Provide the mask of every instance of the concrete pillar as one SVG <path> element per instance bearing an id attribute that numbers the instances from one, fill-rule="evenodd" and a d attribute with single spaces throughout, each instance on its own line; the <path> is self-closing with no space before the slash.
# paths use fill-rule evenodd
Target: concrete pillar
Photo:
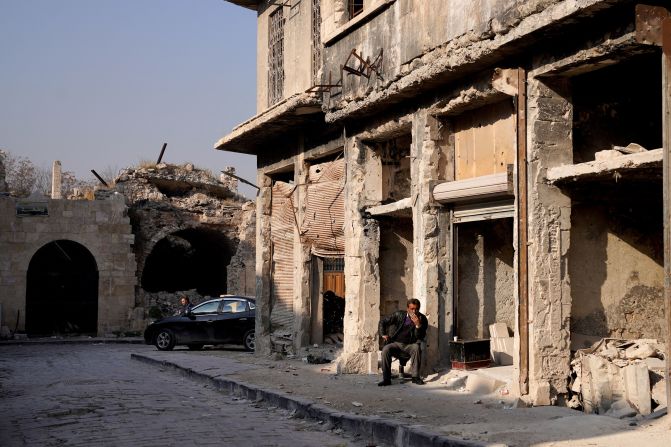
<path id="1" fill-rule="evenodd" d="M 343 351 L 338 361 L 340 371 L 346 373 L 364 373 L 377 371 L 377 354 L 379 347 L 378 325 L 380 318 L 380 290 L 378 261 L 379 255 L 379 223 L 374 219 L 365 219 L 360 211 L 371 202 L 367 194 L 376 190 L 367 185 L 367 180 L 376 173 L 370 161 L 371 151 L 357 139 L 353 138 L 346 142 L 345 157 L 347 164 L 345 194 L 345 274 L 346 304 L 344 320 L 344 342 Z"/>
<path id="2" fill-rule="evenodd" d="M 260 189 L 257 199 L 256 228 L 256 309 L 255 334 L 256 340 L 255 354 L 263 356 L 269 355 L 271 351 L 271 342 L 270 338 L 271 328 L 270 312 L 271 308 L 271 265 L 272 259 L 270 235 L 271 225 L 271 201 L 272 183 L 270 177 L 259 171 L 257 177 L 257 183 Z"/>
<path id="3" fill-rule="evenodd" d="M 311 261 L 310 248 L 307 244 L 303 244 L 297 226 L 294 230 L 294 301 L 293 305 L 294 319 L 293 341 L 296 352 L 302 347 L 307 346 L 310 342 L 311 312 Z M 301 137 L 298 154 L 295 158 L 294 173 L 295 184 L 299 185 L 294 194 L 294 210 L 297 222 L 303 222 L 307 203 L 306 199 L 309 165 L 305 161 L 303 146 Z"/>
<path id="4" fill-rule="evenodd" d="M 450 257 L 447 251 L 447 245 L 449 238 L 449 223 L 444 207 L 432 200 L 431 187 L 435 181 L 446 180 L 447 170 L 447 160 L 442 144 L 445 136 L 439 121 L 422 109 L 413 116 L 411 156 L 411 199 L 413 203 L 413 237 L 414 259 L 413 295 L 421 301 L 421 312 L 426 314 L 428 320 L 426 365 L 436 365 L 441 361 L 441 357 L 449 358 L 447 343 L 452 333 L 452 296 L 448 296 L 446 282 L 450 281 L 449 266 Z"/>
<path id="5" fill-rule="evenodd" d="M 549 405 L 557 394 L 565 393 L 570 366 L 570 323 L 571 301 L 567 264 L 567 253 L 569 248 L 571 199 L 557 188 L 546 183 L 545 176 L 547 168 L 572 163 L 572 110 L 568 88 L 566 81 L 553 81 L 547 84 L 533 77 L 531 71 L 527 88 L 528 102 L 528 135 L 527 139 L 528 167 L 528 217 L 529 329 L 529 398 L 536 405 Z"/>
<path id="6" fill-rule="evenodd" d="M 51 199 L 62 199 L 61 187 L 62 183 L 61 162 L 57 160 L 53 162 L 52 173 L 52 186 Z"/>

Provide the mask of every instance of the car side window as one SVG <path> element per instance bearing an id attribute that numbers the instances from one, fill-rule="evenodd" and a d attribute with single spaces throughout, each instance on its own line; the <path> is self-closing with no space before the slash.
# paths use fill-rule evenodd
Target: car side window
<path id="1" fill-rule="evenodd" d="M 246 312 L 246 302 L 239 300 L 224 300 L 224 304 L 222 312 L 225 313 L 239 313 Z"/>
<path id="2" fill-rule="evenodd" d="M 200 305 L 194 308 L 193 307 L 192 313 L 195 314 L 199 314 L 216 313 L 220 304 L 220 301 L 210 301 L 212 302 L 207 302 Z"/>

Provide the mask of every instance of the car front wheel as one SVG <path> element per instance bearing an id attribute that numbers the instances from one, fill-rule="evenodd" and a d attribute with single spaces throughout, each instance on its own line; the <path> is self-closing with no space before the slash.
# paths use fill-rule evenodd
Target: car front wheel
<path id="1" fill-rule="evenodd" d="M 172 350 L 174 348 L 176 341 L 174 334 L 170 330 L 166 329 L 161 329 L 157 334 L 155 340 L 155 345 L 159 350 L 166 351 Z"/>
<path id="2" fill-rule="evenodd" d="M 243 337 L 243 344 L 245 349 L 249 351 L 254 351 L 255 347 L 255 333 L 254 329 L 251 329 L 246 332 L 245 333 Z"/>

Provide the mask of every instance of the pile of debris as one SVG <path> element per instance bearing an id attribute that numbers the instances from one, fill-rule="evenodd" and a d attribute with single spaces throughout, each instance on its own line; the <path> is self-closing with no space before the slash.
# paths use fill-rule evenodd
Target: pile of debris
<path id="1" fill-rule="evenodd" d="M 666 407 L 665 382 L 664 376 L 665 364 L 664 345 L 652 339 L 627 340 L 608 338 L 599 341 L 589 348 L 576 351 L 571 367 L 570 388 L 574 394 L 568 403 L 569 407 L 582 410 L 587 413 L 595 413 L 619 418 L 632 417 L 638 414 L 647 415 L 654 411 L 659 411 Z"/>

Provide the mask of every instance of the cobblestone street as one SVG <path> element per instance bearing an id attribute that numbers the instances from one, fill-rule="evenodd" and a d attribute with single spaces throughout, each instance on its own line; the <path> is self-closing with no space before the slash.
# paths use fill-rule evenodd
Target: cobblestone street
<path id="1" fill-rule="evenodd" d="M 0 347 L 0 445 L 5 446 L 202 446 L 206 445 L 251 446 L 323 446 L 366 445 L 328 431 L 316 422 L 292 418 L 288 412 L 265 407 L 218 392 L 210 387 L 193 382 L 172 372 L 162 371 L 130 360 L 130 353 L 155 348 L 139 345 L 54 345 L 24 345 Z"/>

